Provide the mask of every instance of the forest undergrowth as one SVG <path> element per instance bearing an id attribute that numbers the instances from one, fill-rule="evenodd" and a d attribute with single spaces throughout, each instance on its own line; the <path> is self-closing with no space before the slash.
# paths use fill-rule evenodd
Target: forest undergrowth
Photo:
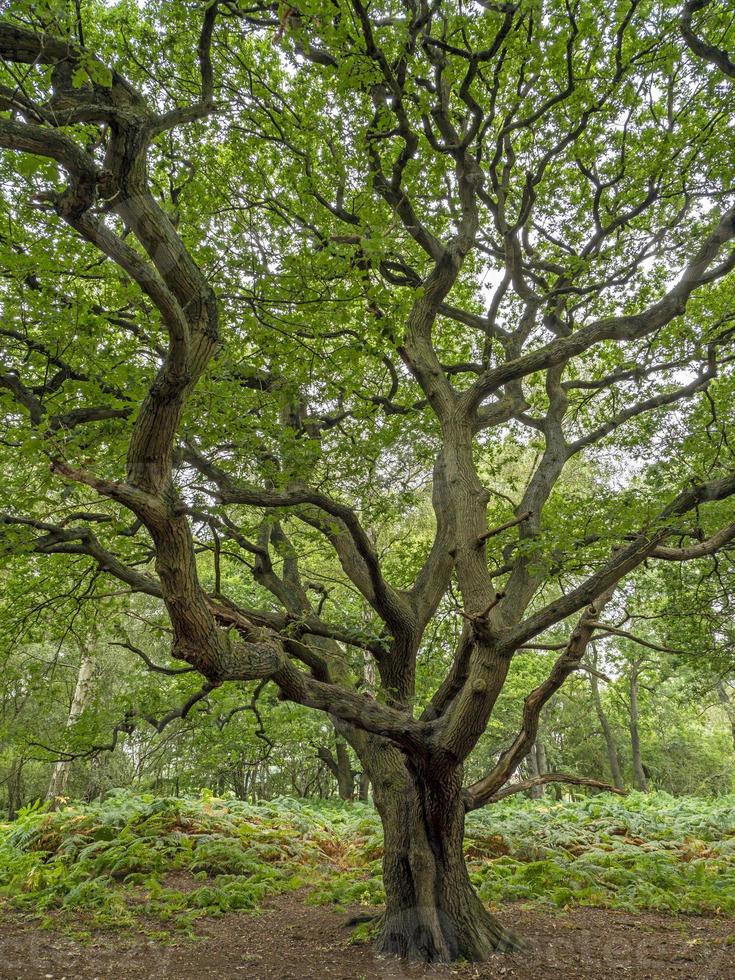
<path id="1" fill-rule="evenodd" d="M 70 804 L 52 813 L 41 807 L 28 807 L 11 823 L 0 823 L 0 916 L 21 914 L 83 939 L 104 928 L 128 928 L 162 940 L 171 935 L 195 935 L 199 918 L 237 911 L 257 914 L 266 899 L 283 891 L 304 889 L 307 903 L 338 907 L 379 906 L 383 899 L 381 878 L 382 834 L 376 811 L 369 805 L 281 798 L 255 804 L 203 795 L 198 798 L 164 798 L 118 790 L 100 802 Z M 601 907 L 731 916 L 735 911 L 735 795 L 713 799 L 632 793 L 625 799 L 601 796 L 561 802 L 513 799 L 469 816 L 465 847 L 473 881 L 486 904 L 496 907 L 512 901 L 543 908 Z M 355 931 L 356 940 L 367 934 L 364 926 Z"/>

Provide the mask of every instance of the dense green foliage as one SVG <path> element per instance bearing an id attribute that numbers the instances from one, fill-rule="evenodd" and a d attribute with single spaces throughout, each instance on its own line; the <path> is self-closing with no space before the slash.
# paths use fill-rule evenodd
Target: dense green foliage
<path id="1" fill-rule="evenodd" d="M 31 807 L 10 824 L 0 825 L 0 908 L 14 909 L 82 934 L 90 928 L 130 926 L 163 935 L 172 930 L 194 931 L 198 917 L 233 911 L 256 912 L 265 897 L 290 889 L 308 888 L 307 901 L 342 906 L 381 904 L 383 898 L 380 877 L 382 835 L 378 816 L 370 805 L 308 802 L 284 798 L 254 805 L 210 796 L 180 799 L 115 792 L 99 803 L 68 806 L 53 813 Z M 714 801 L 635 792 L 625 799 L 597 796 L 572 802 L 508 801 L 469 817 L 466 850 L 471 873 L 482 899 L 492 904 L 519 901 L 562 907 L 589 905 L 631 910 L 647 909 L 724 915 L 735 913 L 735 796 Z"/>

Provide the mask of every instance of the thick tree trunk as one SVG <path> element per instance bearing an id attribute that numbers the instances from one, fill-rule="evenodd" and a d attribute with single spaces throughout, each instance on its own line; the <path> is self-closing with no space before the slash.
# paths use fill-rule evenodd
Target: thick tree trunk
<path id="1" fill-rule="evenodd" d="M 385 850 L 383 867 L 386 907 L 380 922 L 378 946 L 382 954 L 429 962 L 450 962 L 461 958 L 471 961 L 483 961 L 493 952 L 518 948 L 519 942 L 487 911 L 471 885 L 463 855 L 464 819 L 465 810 L 461 792 L 461 769 L 442 771 L 441 767 L 424 765 L 423 770 L 409 771 L 398 753 L 386 747 L 384 763 L 373 779 L 373 794 L 384 828 Z"/>
<path id="2" fill-rule="evenodd" d="M 636 672 L 630 676 L 630 728 L 632 760 L 635 784 L 637 789 L 643 791 L 647 791 L 647 779 L 642 762 L 639 731 L 638 726 L 639 713 L 638 706 L 638 676 Z"/>
<path id="3" fill-rule="evenodd" d="M 91 692 L 91 683 L 94 670 L 94 659 L 91 651 L 84 643 L 80 642 L 81 660 L 74 691 L 66 724 L 67 729 L 73 726 L 79 719 L 89 699 Z M 60 760 L 54 764 L 49 784 L 46 797 L 53 807 L 57 806 L 59 799 L 64 797 L 71 769 L 71 760 Z"/>
<path id="4" fill-rule="evenodd" d="M 615 787 L 620 789 L 624 788 L 615 738 L 604 710 L 600 696 L 597 678 L 595 674 L 590 673 L 589 677 L 595 709 L 605 741 L 612 780 Z"/>

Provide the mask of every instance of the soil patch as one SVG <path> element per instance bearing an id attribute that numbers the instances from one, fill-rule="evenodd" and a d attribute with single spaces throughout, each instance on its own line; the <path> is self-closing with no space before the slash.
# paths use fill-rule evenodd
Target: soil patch
<path id="1" fill-rule="evenodd" d="M 144 937 L 107 931 L 97 933 L 87 946 L 12 916 L 0 918 L 0 979 L 5 980 L 150 980 L 200 980 L 207 977 L 267 980 L 397 980 L 408 977 L 423 977 L 429 980 L 497 980 L 537 980 L 602 980 L 609 977 L 636 980 L 729 980 L 735 977 L 735 920 L 589 909 L 557 913 L 509 907 L 502 911 L 502 920 L 526 939 L 527 949 L 521 954 L 499 955 L 483 965 L 417 967 L 375 957 L 369 947 L 351 945 L 345 913 L 304 905 L 302 895 L 290 894 L 276 897 L 261 915 L 230 914 L 198 923 L 199 940 L 177 939 L 165 944 Z"/>

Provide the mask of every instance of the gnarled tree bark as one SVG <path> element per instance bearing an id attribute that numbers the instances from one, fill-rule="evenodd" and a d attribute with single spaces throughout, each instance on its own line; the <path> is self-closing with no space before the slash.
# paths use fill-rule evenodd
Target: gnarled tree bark
<path id="1" fill-rule="evenodd" d="M 482 904 L 470 881 L 463 853 L 465 807 L 461 766 L 449 764 L 442 766 L 437 759 L 416 766 L 390 746 L 382 745 L 370 752 L 368 762 L 375 802 L 384 828 L 383 878 L 386 895 L 386 907 L 379 921 L 378 949 L 384 954 L 430 962 L 450 962 L 460 958 L 472 961 L 484 960 L 493 952 L 517 949 L 521 943 Z"/>

